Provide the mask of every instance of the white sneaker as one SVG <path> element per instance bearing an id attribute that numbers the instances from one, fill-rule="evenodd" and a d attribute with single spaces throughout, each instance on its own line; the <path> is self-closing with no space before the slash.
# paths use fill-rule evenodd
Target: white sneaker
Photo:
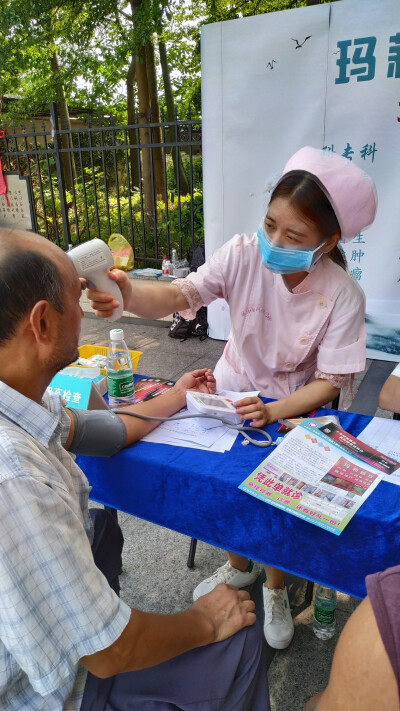
<path id="1" fill-rule="evenodd" d="M 252 567 L 250 571 L 242 572 L 232 567 L 228 561 L 222 566 L 217 569 L 214 574 L 200 583 L 195 589 L 193 593 L 193 599 L 196 600 L 201 596 L 206 594 L 215 588 L 220 583 L 225 583 L 233 585 L 239 588 L 247 587 L 249 585 L 255 582 L 259 575 L 263 570 L 262 566 L 259 563 L 251 561 Z"/>
<path id="2" fill-rule="evenodd" d="M 277 649 L 285 649 L 290 643 L 294 634 L 294 625 L 292 620 L 286 587 L 283 589 L 268 589 L 264 584 L 263 589 L 264 608 L 265 612 L 264 633 L 266 640 L 270 647 Z"/>

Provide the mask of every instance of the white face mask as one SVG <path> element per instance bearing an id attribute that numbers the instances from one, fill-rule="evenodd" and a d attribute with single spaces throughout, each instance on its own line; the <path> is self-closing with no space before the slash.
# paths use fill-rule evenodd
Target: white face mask
<path id="1" fill-rule="evenodd" d="M 262 262 L 266 268 L 275 273 L 282 274 L 287 274 L 301 272 L 310 272 L 321 257 L 322 253 L 314 260 L 315 253 L 325 244 L 327 240 L 317 247 L 313 249 L 306 250 L 285 248 L 279 247 L 273 244 L 268 235 L 264 232 L 263 222 L 261 222 L 257 233 L 259 249 Z"/>

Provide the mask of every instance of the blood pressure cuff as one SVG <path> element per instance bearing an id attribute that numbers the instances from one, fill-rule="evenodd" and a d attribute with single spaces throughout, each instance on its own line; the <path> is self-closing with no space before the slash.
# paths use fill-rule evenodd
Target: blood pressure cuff
<path id="1" fill-rule="evenodd" d="M 121 418 L 113 412 L 109 410 L 82 410 L 70 407 L 69 411 L 72 415 L 75 423 L 74 435 L 69 450 L 73 453 L 77 455 L 104 457 L 108 457 L 120 451 L 126 443 L 127 433 L 126 428 Z"/>

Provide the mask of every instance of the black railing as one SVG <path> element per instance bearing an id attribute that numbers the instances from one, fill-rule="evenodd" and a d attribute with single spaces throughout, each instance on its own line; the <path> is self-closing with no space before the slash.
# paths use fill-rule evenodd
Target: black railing
<path id="1" fill-rule="evenodd" d="M 176 248 L 179 255 L 184 257 L 191 252 L 196 241 L 203 241 L 203 220 L 201 146 L 201 120 L 190 117 L 184 120 L 152 122 L 150 116 L 131 125 L 115 125 L 112 118 L 100 120 L 95 123 L 91 120 L 81 121 L 79 127 L 60 125 L 55 104 L 51 104 L 48 120 L 33 121 L 28 129 L 27 124 L 5 126 L 5 135 L 0 141 L 0 153 L 4 170 L 15 171 L 30 178 L 34 203 L 34 229 L 65 249 L 94 237 L 99 237 L 107 241 L 111 233 L 121 233 L 133 247 L 136 265 L 158 264 L 164 254 L 170 256 L 172 248 Z"/>

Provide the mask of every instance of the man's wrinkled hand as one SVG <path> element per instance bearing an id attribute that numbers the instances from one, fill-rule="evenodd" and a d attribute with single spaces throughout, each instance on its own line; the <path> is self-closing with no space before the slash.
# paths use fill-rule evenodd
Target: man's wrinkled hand
<path id="1" fill-rule="evenodd" d="M 256 619 L 255 610 L 255 604 L 250 598 L 248 592 L 239 589 L 231 585 L 223 584 L 219 584 L 209 593 L 199 598 L 192 604 L 192 609 L 200 614 L 205 615 L 212 624 L 214 631 L 214 635 L 213 642 L 224 640 L 243 628 L 254 624 Z"/>
<path id="2" fill-rule="evenodd" d="M 216 390 L 216 382 L 212 370 L 205 368 L 192 371 L 183 375 L 177 382 L 175 387 L 177 386 L 185 390 L 194 390 L 205 393 L 214 394 Z"/>

